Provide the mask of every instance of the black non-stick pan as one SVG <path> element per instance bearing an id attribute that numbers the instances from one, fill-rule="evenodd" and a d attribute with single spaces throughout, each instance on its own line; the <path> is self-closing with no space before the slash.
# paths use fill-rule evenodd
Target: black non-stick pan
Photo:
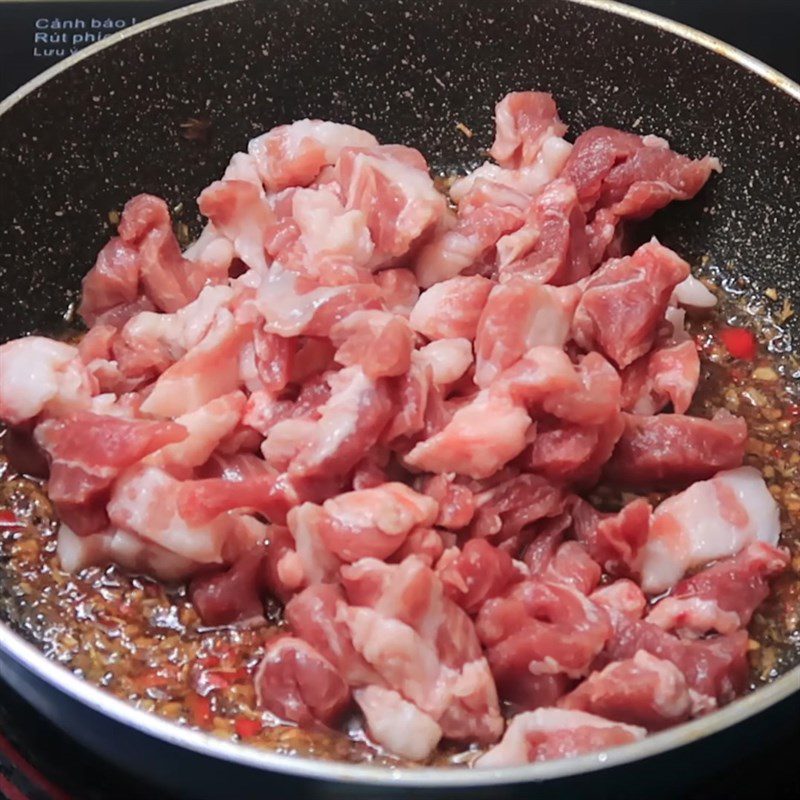
<path id="1" fill-rule="evenodd" d="M 447 170 L 477 163 L 490 142 L 493 104 L 510 89 L 535 88 L 553 92 L 573 135 L 596 123 L 665 135 L 679 152 L 717 155 L 726 168 L 694 202 L 679 204 L 658 216 L 655 233 L 694 262 L 703 256 L 758 285 L 775 287 L 800 304 L 800 87 L 746 55 L 684 26 L 606 0 L 443 0 L 375 2 L 348 0 L 249 1 L 209 2 L 168 14 L 101 42 L 40 76 L 0 105 L 0 341 L 35 330 L 53 330 L 77 296 L 79 281 L 110 232 L 108 213 L 137 192 L 154 192 L 183 207 L 183 221 L 198 231 L 194 196 L 223 170 L 229 156 L 257 132 L 307 115 L 350 123 L 372 130 L 382 141 L 410 143 L 422 150 L 436 168 Z M 499 797 L 517 784 L 533 782 L 520 796 L 573 796 L 590 790 L 594 796 L 667 792 L 701 764 L 711 767 L 798 710 L 800 667 L 715 714 L 607 753 L 501 771 L 423 769 L 388 772 L 364 766 L 310 761 L 223 742 L 144 713 L 79 680 L 0 622 L 0 674 L 38 709 L 92 749 L 184 797 L 239 798 L 319 794 Z M 188 118 L 202 119 L 201 136 L 186 136 Z M 469 139 L 455 126 L 459 121 L 476 133 Z"/>

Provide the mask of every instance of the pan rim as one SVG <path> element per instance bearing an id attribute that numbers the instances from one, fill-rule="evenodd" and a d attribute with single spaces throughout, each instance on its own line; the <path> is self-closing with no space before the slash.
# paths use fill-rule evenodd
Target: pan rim
<path id="1" fill-rule="evenodd" d="M 732 45 L 683 23 L 613 0 L 564 0 L 562 1 L 594 8 L 635 20 L 678 36 L 701 46 L 736 63 L 759 76 L 800 102 L 800 84 L 759 59 Z M 55 76 L 97 53 L 126 39 L 161 25 L 214 8 L 230 5 L 241 0 L 203 0 L 181 8 L 172 10 L 143 21 L 88 46 L 48 68 L 34 77 L 0 101 L 0 118 L 25 97 Z"/>
<path id="2" fill-rule="evenodd" d="M 100 714 L 174 746 L 185 748 L 202 755 L 262 770 L 274 771 L 299 777 L 375 786 L 446 788 L 461 788 L 554 780 L 620 766 L 671 751 L 722 731 L 767 709 L 800 690 L 800 666 L 794 668 L 773 682 L 746 695 L 710 715 L 649 736 L 638 742 L 573 758 L 497 769 L 460 769 L 452 767 L 388 768 L 328 761 L 261 750 L 247 745 L 226 740 L 183 726 L 135 706 L 81 679 L 55 661 L 50 660 L 36 647 L 4 624 L 0 624 L 0 650 L 45 683 Z"/>
<path id="3" fill-rule="evenodd" d="M 315 779 L 374 786 L 459 788 L 546 781 L 618 766 L 665 753 L 724 730 L 767 709 L 800 690 L 800 666 L 795 667 L 777 679 L 704 718 L 688 722 L 635 743 L 574 758 L 500 769 L 472 770 L 449 768 L 385 768 L 327 761 L 264 751 L 241 743 L 223 740 L 172 722 L 153 713 L 139 709 L 74 675 L 0 621 L 0 651 L 49 685 L 100 714 L 164 742 L 210 757 L 265 771 Z M 752 56 L 712 36 L 675 21 L 611 0 L 566 0 L 574 4 L 591 7 L 646 24 L 699 45 L 749 70 L 800 102 L 800 84 Z M 200 12 L 232 4 L 239 0 L 206 0 L 157 16 L 108 37 L 55 64 L 0 101 L 0 117 L 49 80 L 100 51 L 148 30 Z"/>

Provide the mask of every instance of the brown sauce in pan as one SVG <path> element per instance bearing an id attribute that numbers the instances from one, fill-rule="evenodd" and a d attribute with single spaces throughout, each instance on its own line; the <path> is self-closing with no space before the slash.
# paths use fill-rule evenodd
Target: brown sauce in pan
<path id="1" fill-rule="evenodd" d="M 280 608 L 270 608 L 268 625 L 243 630 L 203 628 L 183 589 L 167 589 L 147 579 L 127 576 L 116 568 L 91 568 L 74 577 L 60 570 L 55 554 L 55 518 L 41 481 L 13 472 L 0 442 L 0 509 L 12 510 L 21 524 L 5 524 L 0 510 L 0 617 L 73 673 L 142 708 L 170 719 L 261 748 L 330 759 L 398 765 L 402 762 L 375 751 L 354 718 L 344 725 L 344 731 L 307 731 L 284 725 L 257 708 L 250 676 L 268 639 L 281 629 Z M 745 283 L 726 280 L 722 272 L 710 270 L 706 273 L 728 291 L 718 291 L 721 303 L 712 316 L 690 323 L 701 350 L 703 371 L 692 413 L 705 417 L 724 407 L 746 419 L 750 433 L 747 462 L 760 469 L 782 509 L 782 543 L 791 549 L 793 561 L 751 623 L 751 688 L 762 685 L 800 662 L 800 376 L 800 364 L 783 325 L 793 312 L 770 287 L 756 295 Z M 751 361 L 733 359 L 719 339 L 719 329 L 730 324 L 748 327 L 759 336 L 758 355 Z M 475 752 L 441 746 L 429 763 L 454 765 L 468 763 Z M 609 492 L 605 497 L 611 506 L 623 500 Z"/>

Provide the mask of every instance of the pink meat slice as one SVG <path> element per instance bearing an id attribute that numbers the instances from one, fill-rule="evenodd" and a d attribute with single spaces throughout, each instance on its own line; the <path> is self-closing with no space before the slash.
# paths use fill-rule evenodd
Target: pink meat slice
<path id="1" fill-rule="evenodd" d="M 592 592 L 590 597 L 592 601 L 606 609 L 614 620 L 619 616 L 635 621 L 642 618 L 648 603 L 647 599 L 639 587 L 633 580 L 626 578 L 621 578 L 599 587 Z"/>
<path id="2" fill-rule="evenodd" d="M 469 614 L 477 613 L 484 602 L 491 598 L 504 594 L 510 585 L 522 580 L 525 576 L 506 551 L 493 546 L 486 539 L 469 539 L 461 548 L 455 547 L 448 548 L 436 564 L 436 571 L 444 587 L 445 593 Z"/>
<path id="3" fill-rule="evenodd" d="M 333 665 L 351 687 L 383 684 L 382 678 L 354 647 L 353 638 L 347 623 L 347 605 L 341 587 L 333 584 L 319 584 L 310 586 L 292 598 L 285 607 L 286 620 L 294 634 L 310 644 Z"/>
<path id="4" fill-rule="evenodd" d="M 475 495 L 468 487 L 455 483 L 454 476 L 440 474 L 430 476 L 423 481 L 420 488 L 423 493 L 433 498 L 438 504 L 439 512 L 434 524 L 440 527 L 451 530 L 458 530 L 467 526 L 472 519 L 475 512 Z"/>
<path id="5" fill-rule="evenodd" d="M 381 290 L 375 282 L 354 282 L 341 285 L 327 286 L 274 263 L 257 289 L 256 304 L 266 322 L 264 330 L 285 337 L 304 335 L 320 337 L 329 335 L 334 325 L 356 310 L 380 308 Z"/>
<path id="6" fill-rule="evenodd" d="M 563 421 L 553 417 L 537 420 L 535 439 L 520 459 L 525 468 L 554 482 L 563 482 L 579 487 L 590 487 L 597 483 L 604 465 L 610 458 L 625 426 L 623 415 L 619 414 L 611 417 L 607 422 L 597 425 L 585 425 Z"/>
<path id="7" fill-rule="evenodd" d="M 349 703 L 351 696 L 346 682 L 329 661 L 305 641 L 291 636 L 279 636 L 270 642 L 254 676 L 257 700 L 260 706 L 275 714 L 281 720 L 307 727 L 321 724 L 328 725 L 335 724 Z"/>
<path id="8" fill-rule="evenodd" d="M 474 276 L 454 277 L 436 284 L 422 293 L 410 314 L 409 321 L 412 328 L 431 340 L 459 338 L 475 339 L 478 327 L 478 322 L 493 285 L 488 279 L 476 275 Z"/>
<path id="9" fill-rule="evenodd" d="M 521 474 L 503 481 L 495 486 L 475 495 L 475 512 L 470 530 L 472 536 L 480 538 L 489 538 L 496 542 L 516 542 L 518 535 L 528 526 L 542 519 L 559 515 L 564 509 L 568 497 L 562 488 L 539 476 L 527 474 Z"/>
<path id="10" fill-rule="evenodd" d="M 220 180 L 211 184 L 198 196 L 198 208 L 209 220 L 217 231 L 232 243 L 235 254 L 246 266 L 264 272 L 267 267 L 266 247 L 271 238 L 278 223 L 275 213 L 268 203 L 260 187 L 248 181 L 238 180 Z"/>
<path id="11" fill-rule="evenodd" d="M 94 533 L 78 535 L 62 521 L 58 529 L 57 553 L 61 569 L 74 574 L 86 567 L 93 566 L 105 567 L 113 563 L 134 574 L 147 574 L 159 580 L 172 584 L 186 581 L 203 568 L 200 564 L 170 551 L 131 532 L 111 526 Z"/>
<path id="12" fill-rule="evenodd" d="M 275 394 L 283 391 L 291 381 L 293 368 L 298 355 L 300 341 L 296 338 L 286 338 L 266 331 L 258 325 L 253 332 L 252 355 L 256 373 L 249 387 L 256 391 L 262 389 L 267 392 Z M 242 372 L 242 362 L 246 357 L 244 353 L 248 350 L 243 350 L 240 360 L 240 376 Z M 245 378 L 245 384 L 249 383 Z"/>
<path id="13" fill-rule="evenodd" d="M 613 662 L 601 670 L 593 673 L 574 690 L 559 700 L 558 707 L 592 713 L 607 719 L 658 731 L 689 718 L 692 707 L 692 701 L 686 681 L 680 670 L 670 661 L 655 657 L 642 649 L 629 659 Z"/>
<path id="14" fill-rule="evenodd" d="M 364 715 L 369 736 L 375 743 L 401 758 L 418 761 L 425 759 L 433 752 L 442 736 L 442 729 L 433 718 L 405 699 L 397 691 L 374 685 L 355 690 L 353 697 Z"/>
<path id="15" fill-rule="evenodd" d="M 717 160 L 708 157 L 695 161 L 671 151 L 664 140 L 653 136 L 644 137 L 605 127 L 593 127 L 577 138 L 563 171 L 577 186 L 583 210 L 609 208 L 616 216 L 639 219 L 650 215 L 673 200 L 683 200 L 692 198 L 707 181 L 712 171 L 721 169 Z"/>
<path id="16" fill-rule="evenodd" d="M 424 157 L 415 149 L 397 145 L 383 145 L 365 148 L 355 147 L 342 149 L 336 164 L 335 174 L 346 209 L 358 209 L 363 213 L 375 248 L 371 263 L 373 267 L 392 266 L 394 261 L 404 256 L 420 241 L 421 237 L 434 227 L 445 212 L 446 200 L 435 188 Z"/>
<path id="17" fill-rule="evenodd" d="M 573 315 L 579 302 L 580 292 L 576 287 L 559 288 L 543 286 L 517 279 L 508 283 L 494 285 L 480 315 L 475 342 L 476 364 L 476 383 L 482 387 L 488 387 L 506 369 L 512 366 L 532 348 L 539 346 L 548 346 L 561 349 L 569 338 Z"/>
<path id="18" fill-rule="evenodd" d="M 572 587 L 588 597 L 600 580 L 602 572 L 601 567 L 591 556 L 585 547 L 581 543 L 574 541 L 565 541 L 556 547 L 549 557 L 542 559 L 535 565 L 529 567 L 531 576 L 550 583 L 564 584 Z"/>
<path id="19" fill-rule="evenodd" d="M 416 304 L 420 294 L 420 290 L 413 271 L 406 268 L 384 269 L 375 275 L 375 281 L 379 287 L 383 304 L 388 311 L 408 318 Z"/>
<path id="20" fill-rule="evenodd" d="M 33 419 L 43 412 L 56 415 L 88 409 L 93 395 L 97 393 L 97 383 L 80 358 L 79 349 L 69 344 L 37 336 L 32 336 L 0 345 L 0 418 L 14 426 Z"/>
<path id="21" fill-rule="evenodd" d="M 123 210 L 119 226 L 120 241 L 102 252 L 95 266 L 84 279 L 84 299 L 79 312 L 90 325 L 101 314 L 119 305 L 133 302 L 141 291 L 161 311 L 173 312 L 195 299 L 206 283 L 218 283 L 227 279 L 227 265 L 191 261 L 182 255 L 174 232 L 166 203 L 162 199 L 142 193 L 128 202 Z"/>
<path id="22" fill-rule="evenodd" d="M 140 465 L 129 469 L 115 482 L 107 508 L 110 520 L 116 526 L 134 533 L 173 552 L 203 564 L 223 564 L 235 529 L 235 517 L 222 513 L 208 521 L 196 522 L 185 518 L 186 506 L 181 504 L 181 494 L 192 482 L 184 483 L 155 467 Z M 251 498 L 246 496 L 242 502 L 246 504 Z"/>
<path id="23" fill-rule="evenodd" d="M 477 179 L 465 196 L 460 196 L 457 217 L 444 216 L 430 241 L 423 245 L 415 260 L 415 272 L 420 285 L 427 288 L 463 273 L 489 273 L 494 270 L 495 250 L 500 239 L 520 227 L 525 219 L 525 212 L 530 202 L 529 196 L 492 180 Z"/>
<path id="24" fill-rule="evenodd" d="M 576 308 L 572 326 L 573 337 L 580 346 L 588 350 L 597 349 L 606 355 L 620 368 L 624 368 L 651 349 L 674 288 L 689 275 L 689 266 L 673 252 L 654 240 L 637 249 L 633 255 L 608 261 L 586 281 L 581 298 Z"/>
<path id="25" fill-rule="evenodd" d="M 342 561 L 350 563 L 366 557 L 385 559 L 401 546 L 414 527 L 432 525 L 438 512 L 437 502 L 429 497 L 418 493 L 401 483 L 387 483 L 377 487 L 344 493 L 325 501 L 322 506 L 324 514 L 319 517 L 317 533 L 327 549 Z"/>
<path id="26" fill-rule="evenodd" d="M 285 232 L 272 232 L 268 248 L 273 257 L 284 266 L 325 285 L 344 285 L 368 279 L 370 273 L 369 268 L 374 252 L 374 246 L 364 213 L 358 209 L 346 207 L 338 194 L 336 183 L 312 189 L 291 190 L 291 207 L 286 209 L 289 215 L 280 219 L 280 225 L 285 227 Z"/>
<path id="27" fill-rule="evenodd" d="M 553 181 L 543 188 L 526 211 L 525 222 L 521 227 L 499 239 L 496 246 L 498 274 L 501 283 L 517 277 L 539 284 L 562 286 L 573 284 L 588 276 L 595 264 L 591 263 L 585 216 L 579 205 L 576 188 L 569 180 L 561 178 Z"/>
<path id="28" fill-rule="evenodd" d="M 514 696 L 524 687 L 530 675 L 566 675 L 573 678 L 582 678 L 591 671 L 594 660 L 603 649 L 612 632 L 608 616 L 604 610 L 590 601 L 582 592 L 567 583 L 529 579 L 513 586 L 504 596 L 488 600 L 481 608 L 476 619 L 476 629 L 484 647 L 501 696 Z"/>
<path id="29" fill-rule="evenodd" d="M 373 147 L 377 145 L 376 139 L 369 133 L 351 126 L 325 121 L 304 119 L 288 125 L 278 126 L 267 133 L 254 139 L 249 143 L 248 152 L 254 158 L 258 173 L 266 188 L 273 193 L 292 186 L 307 186 L 314 181 L 325 166 L 335 164 L 342 150 L 348 147 Z"/>
<path id="30" fill-rule="evenodd" d="M 446 597 L 439 577 L 417 557 L 411 555 L 398 565 L 391 565 L 372 559 L 364 559 L 342 569 L 342 580 L 351 607 L 345 616 L 355 647 L 381 676 L 385 683 L 435 719 L 447 738 L 493 742 L 499 738 L 503 725 L 494 682 L 471 621 L 464 611 Z"/>
<path id="31" fill-rule="evenodd" d="M 142 413 L 162 417 L 176 417 L 196 410 L 214 399 L 235 391 L 240 388 L 239 363 L 239 354 L 248 332 L 247 328 L 238 326 L 230 312 L 222 308 L 204 337 L 193 347 L 159 376 L 141 406 Z"/>
<path id="32" fill-rule="evenodd" d="M 263 586 L 270 594 L 285 604 L 306 585 L 306 577 L 302 561 L 295 548 L 295 540 L 287 527 L 280 525 L 270 525 L 265 538 L 264 555 L 260 579 Z"/>
<path id="33" fill-rule="evenodd" d="M 565 421 L 586 425 L 604 424 L 613 426 L 619 414 L 621 387 L 620 379 L 613 367 L 602 355 L 593 352 L 579 358 L 575 373 L 575 384 L 572 391 L 564 390 L 545 397 L 541 403 L 544 411 Z"/>
<path id="34" fill-rule="evenodd" d="M 217 447 L 224 438 L 233 432 L 240 420 L 244 410 L 246 399 L 244 393 L 237 391 L 214 399 L 196 410 L 176 418 L 175 422 L 185 428 L 187 435 L 183 440 L 169 444 L 147 455 L 148 462 L 158 466 L 164 466 L 173 471 L 184 471 L 187 478 L 191 470 L 204 464 L 209 460 Z"/>
<path id="35" fill-rule="evenodd" d="M 640 573 L 642 589 L 649 594 L 657 594 L 675 585 L 690 568 L 702 566 L 716 559 L 733 556 L 747 545 L 759 540 L 773 546 L 777 545 L 780 529 L 779 508 L 759 472 L 750 466 L 721 472 L 712 479 L 695 483 L 686 490 L 663 501 L 653 513 L 647 541 L 643 550 Z"/>
<path id="36" fill-rule="evenodd" d="M 710 420 L 678 414 L 661 414 L 654 416 L 624 415 L 625 427 L 613 453 L 604 470 L 605 477 L 626 489 L 667 489 L 685 486 L 693 481 L 710 478 L 719 470 L 733 469 L 741 465 L 744 457 L 747 437 L 747 427 L 744 420 L 722 409 Z"/>
<path id="37" fill-rule="evenodd" d="M 63 418 L 46 420 L 36 428 L 36 440 L 49 456 L 51 462 L 48 495 L 55 504 L 60 516 L 79 534 L 95 533 L 105 526 L 105 504 L 108 500 L 107 491 L 122 472 L 156 450 L 187 438 L 187 429 L 174 422 L 124 419 L 120 417 L 81 412 Z"/>
<path id="38" fill-rule="evenodd" d="M 261 545 L 257 545 L 246 552 L 224 571 L 208 575 L 200 575 L 191 582 L 189 591 L 192 602 L 205 625 L 213 626 L 262 622 L 264 609 L 262 598 L 264 587 L 262 577 L 263 573 L 264 549 Z"/>
<path id="39" fill-rule="evenodd" d="M 416 527 L 408 536 L 398 550 L 394 552 L 388 560 L 393 563 L 400 563 L 410 556 L 416 556 L 427 566 L 432 568 L 438 563 L 446 549 L 454 540 L 454 536 L 440 529 L 430 527 Z"/>
<path id="40" fill-rule="evenodd" d="M 318 410 L 319 418 L 307 426 L 305 435 L 296 442 L 296 448 L 288 467 L 289 474 L 297 478 L 344 475 L 355 466 L 376 443 L 391 417 L 394 407 L 389 387 L 384 381 L 370 379 L 360 366 L 353 366 L 340 371 L 330 378 L 331 396 Z M 275 433 L 274 428 L 267 443 Z"/>
<path id="41" fill-rule="evenodd" d="M 494 473 L 522 452 L 525 446 L 525 436 L 530 424 L 530 418 L 524 409 L 506 395 L 483 390 L 470 403 L 458 409 L 442 430 L 414 447 L 404 460 L 410 466 L 427 472 L 453 472 L 475 478 L 484 478 Z"/>
<path id="42" fill-rule="evenodd" d="M 680 343 L 657 348 L 628 366 L 622 373 L 622 407 L 624 411 L 642 415 L 651 415 L 660 412 L 670 403 L 676 414 L 684 414 L 690 405 L 698 385 L 700 376 L 700 360 L 695 343 L 691 339 Z"/>
<path id="43" fill-rule="evenodd" d="M 701 636 L 713 631 L 724 634 L 732 633 L 748 624 L 755 610 L 768 596 L 770 579 L 784 571 L 789 562 L 788 553 L 765 542 L 755 541 L 731 558 L 724 559 L 677 584 L 668 597 L 659 601 L 647 615 L 646 620 L 666 630 L 675 631 L 687 637 Z"/>
<path id="44" fill-rule="evenodd" d="M 589 503 L 581 499 L 576 500 L 572 509 L 574 535 L 578 541 L 583 543 L 592 557 L 602 566 L 603 570 L 613 575 L 625 575 L 638 574 L 644 549 L 648 539 L 651 521 L 652 508 L 646 500 L 639 498 L 629 503 L 617 514 L 604 514 L 598 511 Z"/>
<path id="45" fill-rule="evenodd" d="M 408 371 L 414 346 L 414 333 L 405 318 L 388 312 L 375 310 L 369 311 L 354 311 L 334 326 L 330 332 L 331 341 L 338 347 L 334 360 L 345 366 L 360 365 L 369 378 L 394 377 L 401 376 Z"/>
<path id="46" fill-rule="evenodd" d="M 543 708 L 518 714 L 511 721 L 501 742 L 479 758 L 476 762 L 476 768 L 502 768 L 561 758 L 567 758 L 635 742 L 644 738 L 647 732 L 644 728 L 611 721 L 600 716 L 582 711 L 554 708 Z"/>
<path id="47" fill-rule="evenodd" d="M 559 118 L 555 102 L 550 94 L 542 92 L 510 92 L 495 107 L 496 135 L 490 154 L 501 166 L 514 169 L 533 163 L 547 137 L 552 136 L 562 136 L 566 131 L 566 127 Z"/>
<path id="48" fill-rule="evenodd" d="M 698 703 L 699 698 L 706 698 L 710 707 L 730 701 L 745 688 L 748 672 L 747 651 L 748 635 L 746 630 L 740 630 L 730 634 L 695 640 L 682 640 L 651 623 L 616 615 L 614 622 L 614 632 L 606 647 L 604 656 L 613 662 L 632 658 L 640 651 L 645 651 L 658 658 L 672 662 L 684 676 L 688 687 L 696 694 L 692 701 Z"/>
<path id="49" fill-rule="evenodd" d="M 87 325 L 94 325 L 100 316 L 113 309 L 134 303 L 139 295 L 139 286 L 140 270 L 138 247 L 126 242 L 120 237 L 113 237 L 100 251 L 93 267 L 82 280 L 82 292 L 79 313 Z"/>

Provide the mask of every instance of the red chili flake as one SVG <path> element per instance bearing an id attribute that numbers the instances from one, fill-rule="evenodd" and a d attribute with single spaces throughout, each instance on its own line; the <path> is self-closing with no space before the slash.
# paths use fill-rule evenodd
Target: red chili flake
<path id="1" fill-rule="evenodd" d="M 219 666 L 220 660 L 218 656 L 211 654 L 203 654 L 196 659 L 197 663 L 205 668 L 211 668 Z"/>
<path id="2" fill-rule="evenodd" d="M 239 653 L 235 647 L 228 645 L 223 645 L 215 648 L 215 651 L 221 661 L 229 660 L 238 661 L 237 655 Z"/>
<path id="3" fill-rule="evenodd" d="M 800 404 L 790 404 L 786 406 L 785 412 L 787 417 L 800 417 Z"/>
<path id="4" fill-rule="evenodd" d="M 746 360 L 753 360 L 757 352 L 757 344 L 756 339 L 753 333 L 745 328 L 737 327 L 730 327 L 721 329 L 718 336 L 730 354 L 735 358 Z"/>
<path id="5" fill-rule="evenodd" d="M 0 528 L 12 528 L 19 527 L 21 524 L 12 510 L 8 509 L 0 509 Z"/>
<path id="6" fill-rule="evenodd" d="M 224 690 L 229 688 L 237 681 L 247 678 L 249 674 L 245 668 L 241 668 L 236 670 L 204 670 L 195 676 L 193 683 L 195 690 L 200 694 L 204 696 L 215 690 Z"/>
<path id="7" fill-rule="evenodd" d="M 204 697 L 194 692 L 190 692 L 187 696 L 186 700 L 190 713 L 192 722 L 195 726 L 206 729 L 211 727 L 213 716 L 211 709 L 211 703 L 209 697 Z"/>
<path id="8" fill-rule="evenodd" d="M 243 739 L 255 736 L 263 730 L 263 725 L 260 720 L 252 719 L 245 717 L 237 717 L 234 724 L 235 731 L 238 736 Z"/>
<path id="9" fill-rule="evenodd" d="M 226 689 L 230 687 L 232 682 L 231 677 L 231 673 L 223 671 L 205 671 L 200 677 L 198 681 L 198 685 L 203 687 L 206 694 L 209 690 L 220 689 Z"/>
<path id="10" fill-rule="evenodd" d="M 135 682 L 140 691 L 143 691 L 150 688 L 155 688 L 167 686 L 171 681 L 175 679 L 175 675 L 163 674 L 164 669 L 152 669 L 135 678 Z"/>

